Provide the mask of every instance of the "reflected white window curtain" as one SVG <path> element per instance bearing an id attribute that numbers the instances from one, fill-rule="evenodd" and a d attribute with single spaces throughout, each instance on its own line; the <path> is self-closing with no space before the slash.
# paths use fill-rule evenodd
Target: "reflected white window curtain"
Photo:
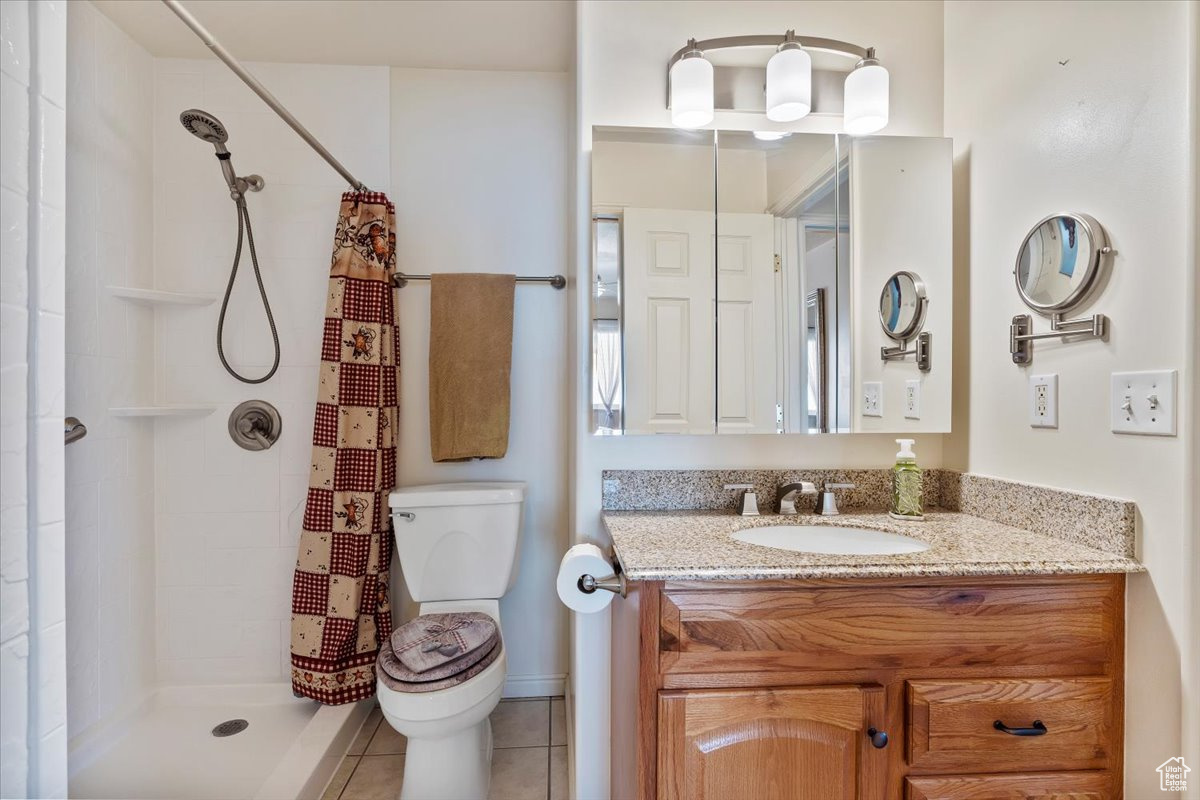
<path id="1" fill-rule="evenodd" d="M 614 428 L 614 409 L 620 409 L 621 367 L 621 346 L 619 326 L 617 320 L 595 320 L 593 331 L 593 350 L 595 362 L 595 382 L 593 396 L 593 405 L 604 408 L 605 415 L 600 424 L 606 428 Z"/>

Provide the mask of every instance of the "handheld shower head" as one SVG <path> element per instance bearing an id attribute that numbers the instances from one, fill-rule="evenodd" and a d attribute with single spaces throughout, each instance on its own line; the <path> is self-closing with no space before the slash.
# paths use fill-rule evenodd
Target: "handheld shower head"
<path id="1" fill-rule="evenodd" d="M 241 178 L 237 177 L 230 160 L 231 155 L 225 144 L 229 138 L 227 129 L 214 115 L 199 109 L 187 109 L 180 114 L 180 121 L 186 130 L 196 137 L 213 145 L 232 198 L 239 203 L 245 190 L 258 191 L 264 186 L 261 176 L 252 175 Z"/>
<path id="2" fill-rule="evenodd" d="M 180 114 L 180 122 L 188 131 L 198 138 L 214 145 L 218 152 L 226 152 L 224 145 L 228 140 L 228 131 L 216 117 L 200 109 L 187 109 Z"/>

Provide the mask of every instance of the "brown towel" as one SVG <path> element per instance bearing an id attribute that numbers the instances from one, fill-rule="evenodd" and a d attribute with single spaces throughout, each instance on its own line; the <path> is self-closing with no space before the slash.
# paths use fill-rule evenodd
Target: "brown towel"
<path id="1" fill-rule="evenodd" d="M 510 376 L 515 275 L 467 274 L 434 274 L 431 280 L 431 305 L 429 371 L 431 453 L 435 462 L 504 457 L 507 451 L 510 408 Z"/>

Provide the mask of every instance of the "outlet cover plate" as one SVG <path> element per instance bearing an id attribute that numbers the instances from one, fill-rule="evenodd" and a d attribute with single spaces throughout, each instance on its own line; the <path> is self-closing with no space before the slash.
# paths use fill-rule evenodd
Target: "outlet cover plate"
<path id="1" fill-rule="evenodd" d="M 921 381 L 918 379 L 905 380 L 904 413 L 905 418 L 912 419 L 920 419 L 921 391 Z"/>
<path id="2" fill-rule="evenodd" d="M 1053 374 L 1030 375 L 1028 385 L 1029 421 L 1030 427 L 1058 429 L 1058 374 Z"/>
<path id="3" fill-rule="evenodd" d="M 1111 419 L 1113 432 L 1140 435 L 1176 436 L 1177 396 L 1177 375 L 1176 370 L 1111 373 Z"/>
<path id="4" fill-rule="evenodd" d="M 863 406 L 862 415 L 868 417 L 883 417 L 883 387 L 882 382 L 862 382 L 863 398 Z"/>

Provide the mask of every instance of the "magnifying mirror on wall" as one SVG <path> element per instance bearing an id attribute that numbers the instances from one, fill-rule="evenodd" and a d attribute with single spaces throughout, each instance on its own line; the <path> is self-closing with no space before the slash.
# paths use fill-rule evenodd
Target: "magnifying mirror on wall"
<path id="1" fill-rule="evenodd" d="M 1107 339 L 1108 319 L 1103 313 L 1073 320 L 1064 318 L 1068 312 L 1086 303 L 1106 282 L 1110 255 L 1114 252 L 1103 227 L 1089 215 L 1078 213 L 1051 214 L 1037 223 L 1024 238 L 1019 249 L 1014 272 L 1015 283 L 1020 298 L 1027 306 L 1050 319 L 1051 332 L 1041 334 L 1033 334 L 1032 317 L 1027 314 L 1013 316 L 1010 328 L 1010 353 L 1015 364 L 1029 364 L 1032 360 L 1032 344 L 1033 340 L 1049 338 Z"/>
<path id="2" fill-rule="evenodd" d="M 1068 213 L 1052 215 L 1042 220 L 1030 230 L 1021 244 L 1014 273 L 1018 293 L 1025 304 L 1042 314 L 1068 310 L 1083 303 L 1102 282 L 1106 255 L 1112 252 L 1105 231 L 1094 218 L 1084 214 Z"/>

